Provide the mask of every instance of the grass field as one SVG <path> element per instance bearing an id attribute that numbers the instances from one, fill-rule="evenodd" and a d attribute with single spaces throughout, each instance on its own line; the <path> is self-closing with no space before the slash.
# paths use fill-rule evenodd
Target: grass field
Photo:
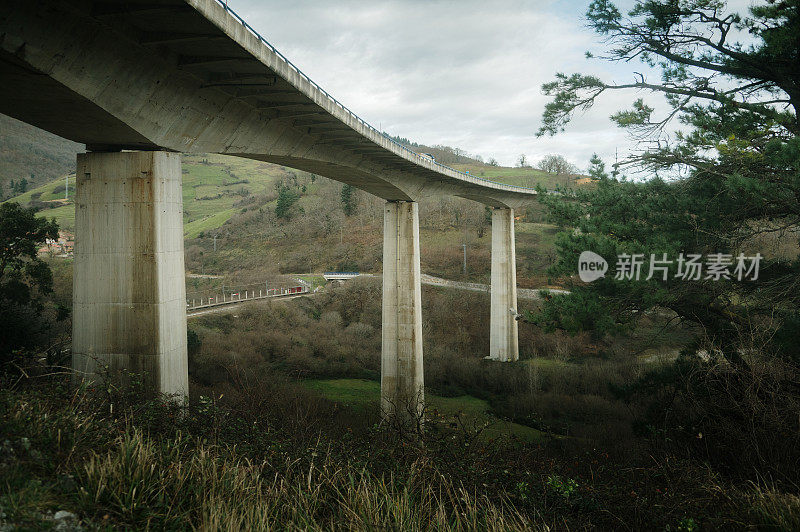
<path id="1" fill-rule="evenodd" d="M 252 194 L 268 194 L 274 192 L 275 183 L 288 172 L 283 167 L 252 160 L 211 154 L 206 155 L 184 155 L 182 162 L 183 179 L 184 233 L 186 238 L 195 238 L 202 233 L 222 226 L 236 212 L 235 203 Z"/>
<path id="2" fill-rule="evenodd" d="M 55 218 L 61 228 L 73 230 L 75 221 L 75 216 L 73 198 L 75 191 L 75 174 L 68 176 L 69 198 L 65 200 L 65 178 L 61 177 L 38 187 L 32 189 L 6 201 L 14 201 L 26 206 L 33 202 L 41 206 L 36 217 Z M 53 208 L 41 208 L 45 206 L 53 206 Z"/>
<path id="3" fill-rule="evenodd" d="M 184 232 L 185 238 L 190 239 L 196 238 L 203 233 L 217 228 L 223 225 L 237 211 L 232 208 L 230 209 L 225 209 L 216 213 L 200 218 L 194 220 L 184 224 Z"/>
<path id="4" fill-rule="evenodd" d="M 502 420 L 488 413 L 489 407 L 486 401 L 467 395 L 456 397 L 442 397 L 426 392 L 426 418 L 444 421 L 453 421 L 459 416 L 468 428 L 479 428 L 485 426 L 481 435 L 490 438 L 503 436 L 513 436 L 525 442 L 537 442 L 546 437 L 544 433 L 530 427 Z M 358 379 L 323 379 L 302 381 L 305 385 L 321 394 L 327 398 L 353 408 L 362 408 L 368 405 L 378 405 L 380 398 L 380 382 Z"/>
<path id="5" fill-rule="evenodd" d="M 57 208 L 42 210 L 37 212 L 35 216 L 42 218 L 55 218 L 58 223 L 60 228 L 70 230 L 74 230 L 75 220 L 75 207 L 71 200 L 67 203 Z"/>
<path id="6" fill-rule="evenodd" d="M 570 366 L 570 362 L 565 361 L 557 359 L 540 357 L 533 357 L 522 362 L 538 368 L 561 368 Z"/>
<path id="7" fill-rule="evenodd" d="M 298 275 L 297 277 L 307 282 L 311 285 L 312 290 L 317 287 L 324 286 L 328 283 L 322 275 L 306 274 L 304 275 Z"/>

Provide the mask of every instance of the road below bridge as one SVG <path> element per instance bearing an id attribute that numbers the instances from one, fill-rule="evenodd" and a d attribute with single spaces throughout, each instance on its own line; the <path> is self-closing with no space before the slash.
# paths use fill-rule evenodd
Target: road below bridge
<path id="1" fill-rule="evenodd" d="M 473 291 L 490 292 L 490 285 L 475 283 L 462 282 L 440 278 L 426 274 L 421 274 L 421 283 L 434 286 L 439 286 L 467 290 Z M 566 290 L 546 288 L 528 289 L 517 288 L 517 295 L 518 299 L 541 300 L 540 291 L 544 290 L 552 294 L 566 294 L 570 292 Z"/>
<path id="2" fill-rule="evenodd" d="M 473 283 L 451 280 L 438 277 L 423 273 L 420 277 L 421 284 L 473 291 L 485 292 L 490 293 L 490 285 L 478 283 Z M 567 290 L 542 287 L 543 288 L 527 289 L 518 288 L 517 295 L 518 299 L 539 300 L 541 299 L 540 291 L 546 291 L 552 294 L 569 294 Z M 361 274 L 360 277 L 381 277 L 381 274 Z"/>
<path id="3" fill-rule="evenodd" d="M 286 300 L 306 296 L 314 296 L 316 292 L 306 292 L 301 294 L 278 297 L 260 298 L 228 302 L 227 304 L 205 309 L 194 310 L 187 312 L 187 318 L 192 318 L 207 314 L 229 312 L 234 310 L 244 303 L 256 303 L 275 299 Z M 490 285 L 464 282 L 446 279 L 426 274 L 421 274 L 421 284 L 464 290 L 490 293 Z M 541 299 L 540 291 L 544 290 L 553 294 L 566 294 L 570 292 L 562 289 L 542 288 L 535 289 L 518 289 L 518 299 L 537 300 Z M 382 274 L 361 274 L 360 277 L 380 278 Z M 311 273 L 309 274 L 293 274 L 298 276 L 313 275 L 318 275 Z"/>
<path id="4" fill-rule="evenodd" d="M 195 310 L 187 312 L 187 319 L 213 313 L 223 313 L 233 311 L 240 307 L 241 304 L 248 303 L 252 303 L 254 304 L 272 300 L 287 300 L 305 296 L 310 296 L 314 295 L 314 292 L 305 292 L 293 295 L 286 295 L 266 298 L 266 297 L 229 302 L 223 305 Z"/>

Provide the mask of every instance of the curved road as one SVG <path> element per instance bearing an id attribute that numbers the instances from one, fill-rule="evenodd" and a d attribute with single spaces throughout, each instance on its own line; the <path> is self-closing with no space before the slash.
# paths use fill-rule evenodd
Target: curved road
<path id="1" fill-rule="evenodd" d="M 425 274 L 421 274 L 421 283 L 427 285 L 452 288 L 472 291 L 489 292 L 491 287 L 485 284 L 463 282 L 445 279 Z M 213 308 L 194 311 L 187 313 L 187 317 L 191 318 L 210 313 L 228 312 L 234 310 L 241 303 L 248 303 L 268 301 L 276 298 L 268 299 L 246 300 L 239 302 L 233 302 L 227 305 Z M 570 291 L 559 289 L 518 289 L 518 299 L 541 300 L 540 291 L 543 290 L 555 294 L 566 294 Z M 292 299 L 305 296 L 313 296 L 316 292 L 310 292 L 297 295 L 281 297 L 277 299 L 284 300 Z M 378 274 L 361 274 L 361 277 L 382 277 Z M 316 275 L 314 274 L 298 274 L 301 275 Z"/>

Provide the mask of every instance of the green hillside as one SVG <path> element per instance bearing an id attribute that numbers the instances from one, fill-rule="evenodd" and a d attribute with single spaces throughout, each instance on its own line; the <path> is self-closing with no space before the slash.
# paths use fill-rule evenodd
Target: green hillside
<path id="1" fill-rule="evenodd" d="M 277 183 L 299 177 L 309 180 L 310 174 L 277 165 L 235 157 L 212 154 L 198 155 L 184 155 L 182 165 L 185 234 L 187 238 L 196 238 L 199 234 L 219 228 L 237 212 L 235 206 L 250 195 L 275 196 Z M 72 229 L 74 224 L 74 209 L 72 201 L 75 187 L 75 177 L 74 172 L 69 175 L 69 198 L 65 201 L 65 177 L 58 177 L 8 200 L 27 205 L 34 204 L 41 209 L 39 216 L 54 217 L 63 228 Z M 531 168 L 510 168 L 460 164 L 453 167 L 479 177 L 507 184 L 534 187 L 540 184 L 552 189 L 558 181 L 559 177 Z M 308 195 L 313 196 L 315 187 L 310 182 L 307 186 Z"/>
<path id="2" fill-rule="evenodd" d="M 277 274 L 346 269 L 377 273 L 381 271 L 382 227 L 382 200 L 357 190 L 353 194 L 355 215 L 344 217 L 341 196 L 342 184 L 332 180 L 273 164 L 222 155 L 183 155 L 182 167 L 186 266 L 189 272 L 225 274 L 230 277 L 260 279 Z M 423 270 L 433 275 L 488 283 L 490 263 L 490 219 L 483 205 L 454 197 L 431 197 L 420 200 L 421 253 Z M 522 287 L 537 287 L 548 284 L 546 269 L 553 259 L 552 247 L 557 230 L 543 219 L 538 204 L 517 213 L 518 279 Z M 63 229 L 73 231 L 75 220 L 74 204 L 75 178 L 74 173 L 68 177 L 69 194 L 65 199 L 65 177 L 59 177 L 11 199 L 39 209 L 38 216 L 55 218 Z M 561 178 L 532 168 L 508 168 L 483 165 L 477 162 L 455 166 L 476 176 L 515 185 L 555 187 Z M 281 188 L 298 198 L 285 215 L 279 218 L 276 208 L 278 192 Z M 466 273 L 463 264 L 465 243 L 467 256 Z"/>
<path id="3" fill-rule="evenodd" d="M 239 158 L 210 154 L 212 155 L 184 155 L 182 164 L 183 180 L 184 228 L 187 238 L 196 238 L 198 234 L 218 228 L 228 221 L 235 212 L 234 206 L 250 195 L 274 192 L 276 183 L 289 176 L 291 171 L 277 165 Z"/>
<path id="4" fill-rule="evenodd" d="M 46 183 L 74 170 L 77 153 L 83 150 L 83 146 L 67 140 L 10 117 L 0 114 L 0 201 L 12 195 L 9 184 L 24 178 L 29 182 L 29 189 Z"/>
<path id="5" fill-rule="evenodd" d="M 506 184 L 534 188 L 539 185 L 547 189 L 553 189 L 563 184 L 563 178 L 534 168 L 517 168 L 494 166 L 475 164 L 453 164 L 452 167 L 480 178 Z"/>
<path id="6" fill-rule="evenodd" d="M 30 189 L 26 192 L 9 199 L 8 201 L 14 201 L 24 204 L 28 204 L 33 201 L 49 202 L 54 201 L 58 202 L 65 199 L 65 194 L 67 183 L 69 187 L 69 199 L 70 205 L 75 188 L 75 173 L 73 172 L 67 176 L 63 176 L 47 182 L 39 186 Z"/>
<path id="7" fill-rule="evenodd" d="M 273 191 L 277 181 L 290 175 L 291 170 L 285 170 L 280 166 L 237 158 L 215 155 L 185 155 L 182 166 L 185 234 L 190 238 L 196 237 L 199 232 L 216 229 L 226 222 L 237 210 L 232 207 L 245 196 L 259 192 Z M 70 190 L 69 199 L 65 200 L 65 178 L 60 177 L 7 200 L 18 202 L 24 205 L 35 205 L 40 208 L 39 216 L 56 218 L 60 225 L 67 229 L 74 229 L 74 211 L 73 196 L 75 188 L 75 176 L 73 172 L 68 178 Z"/>

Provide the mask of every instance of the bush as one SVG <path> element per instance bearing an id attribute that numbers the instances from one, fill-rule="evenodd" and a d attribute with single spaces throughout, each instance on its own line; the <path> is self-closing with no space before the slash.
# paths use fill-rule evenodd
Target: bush
<path id="1" fill-rule="evenodd" d="M 791 363 L 752 353 L 745 365 L 735 366 L 712 357 L 707 362 L 693 354 L 681 356 L 674 365 L 645 375 L 641 380 L 620 390 L 621 395 L 634 402 L 644 401 L 648 408 L 636 425 L 669 452 L 702 457 L 721 470 L 748 478 L 752 474 L 778 482 L 796 484 L 800 479 L 800 387 L 800 368 Z"/>

